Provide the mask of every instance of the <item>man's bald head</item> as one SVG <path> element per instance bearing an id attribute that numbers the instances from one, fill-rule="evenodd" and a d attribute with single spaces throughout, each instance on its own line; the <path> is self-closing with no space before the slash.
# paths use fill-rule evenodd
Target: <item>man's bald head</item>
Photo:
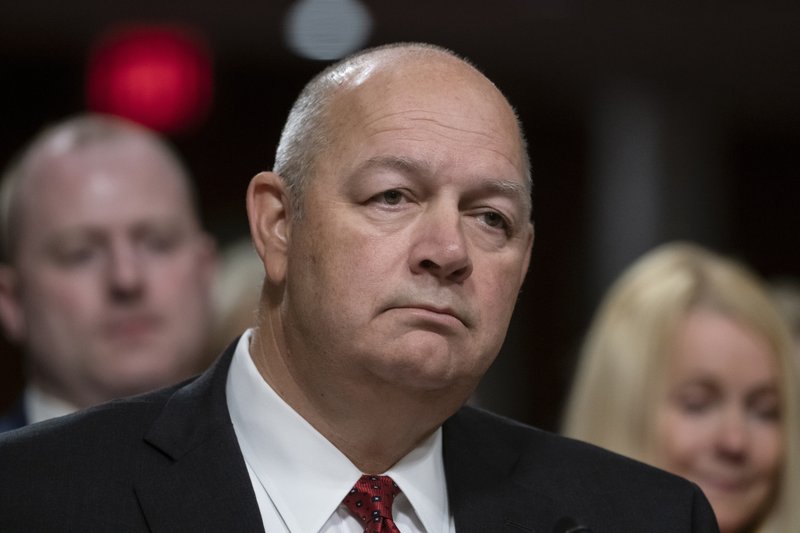
<path id="1" fill-rule="evenodd" d="M 526 140 L 521 124 L 514 110 L 496 86 L 470 63 L 448 49 L 425 43 L 397 43 L 366 50 L 332 65 L 313 78 L 305 87 L 293 105 L 281 136 L 275 159 L 274 171 L 285 180 L 291 192 L 296 213 L 301 213 L 303 193 L 308 180 L 314 175 L 316 164 L 338 137 L 340 121 L 348 115 L 347 104 L 341 105 L 341 100 L 368 80 L 381 73 L 395 77 L 400 84 L 404 73 L 413 73 L 426 68 L 434 73 L 446 71 L 460 73 L 459 79 L 468 83 L 452 87 L 453 91 L 464 90 L 481 90 L 486 96 L 499 99 L 515 122 L 519 137 L 522 171 L 526 177 L 526 186 L 531 189 L 531 172 Z M 441 78 L 430 82 L 445 85 L 452 82 Z"/>
<path id="2" fill-rule="evenodd" d="M 90 152 L 100 153 L 109 159 L 117 152 L 137 151 L 145 161 L 155 161 L 168 171 L 163 173 L 166 179 L 176 179 L 179 186 L 184 189 L 193 217 L 198 218 L 196 194 L 185 167 L 166 142 L 154 133 L 127 120 L 110 116 L 89 114 L 77 116 L 42 130 L 20 153 L 5 171 L 0 188 L 0 262 L 13 262 L 18 240 L 26 217 L 30 215 L 30 199 L 53 180 L 58 179 L 67 161 L 91 157 Z"/>

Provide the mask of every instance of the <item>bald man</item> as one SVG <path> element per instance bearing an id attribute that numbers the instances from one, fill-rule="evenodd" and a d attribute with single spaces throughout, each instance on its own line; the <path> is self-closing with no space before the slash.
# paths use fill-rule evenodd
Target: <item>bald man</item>
<path id="1" fill-rule="evenodd" d="M 0 497 L 0 530 L 51 529 L 64 524 L 83 531 L 117 527 L 126 531 L 413 532 L 580 531 L 717 532 L 709 505 L 697 487 L 681 479 L 590 446 L 551 435 L 462 405 L 499 351 L 528 266 L 533 240 L 530 169 L 521 128 L 512 108 L 495 86 L 473 67 L 447 50 L 423 44 L 400 44 L 369 50 L 329 67 L 306 86 L 291 111 L 278 146 L 274 171 L 260 173 L 251 180 L 246 199 L 252 239 L 266 271 L 256 328 L 247 330 L 200 379 L 131 401 L 112 404 L 0 441 L 0 467 L 18 481 L 26 468 L 37 471 L 23 492 Z M 46 495 L 36 490 L 49 479 Z"/>
<path id="2" fill-rule="evenodd" d="M 0 429 L 11 429 L 121 397 L 153 390 L 180 381 L 198 371 L 210 318 L 210 290 L 214 267 L 214 244 L 201 227 L 188 174 L 165 143 L 153 133 L 121 119 L 97 115 L 82 115 L 48 128 L 36 137 L 4 175 L 0 196 L 0 250 L 0 320 L 10 339 L 21 346 L 26 358 L 27 386 L 13 413 L 0 421 Z"/>

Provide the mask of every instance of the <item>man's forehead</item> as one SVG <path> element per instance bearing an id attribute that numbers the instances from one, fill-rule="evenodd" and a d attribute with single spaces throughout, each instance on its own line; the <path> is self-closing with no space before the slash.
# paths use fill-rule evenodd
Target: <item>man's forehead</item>
<path id="1" fill-rule="evenodd" d="M 20 229 L 20 251 L 27 249 L 32 251 L 39 250 L 43 246 L 50 246 L 72 242 L 81 242 L 87 240 L 137 239 L 149 235 L 197 229 L 195 221 L 182 210 L 166 209 L 150 204 L 139 203 L 124 210 L 105 209 L 93 209 L 43 213 L 29 210 L 29 216 L 24 219 Z"/>
<path id="2" fill-rule="evenodd" d="M 63 224 L 90 223 L 99 225 L 171 216 L 184 219 L 196 220 L 196 215 L 185 178 L 164 158 L 151 158 L 149 152 L 108 150 L 102 152 L 92 149 L 96 154 L 86 150 L 65 154 L 44 162 L 29 175 L 18 192 L 16 221 L 19 225 L 17 232 L 27 233 L 32 223 L 43 229 L 48 226 L 56 228 Z"/>
<path id="3" fill-rule="evenodd" d="M 356 123 L 389 118 L 394 114 L 404 113 L 409 115 L 415 112 L 424 120 L 430 114 L 444 118 L 461 116 L 474 118 L 479 116 L 484 124 L 502 131 L 503 135 L 510 134 L 516 144 L 522 145 L 519 124 L 513 109 L 505 98 L 491 81 L 469 64 L 459 59 L 437 51 L 427 51 L 421 54 L 403 54 L 393 50 L 381 52 L 375 57 L 339 71 L 340 80 L 331 96 L 328 117 L 334 127 L 352 122 Z"/>
<path id="4" fill-rule="evenodd" d="M 340 132 L 337 148 L 352 141 L 362 146 L 361 153 L 368 151 L 366 142 L 380 146 L 389 145 L 384 151 L 396 150 L 390 154 L 403 158 L 397 151 L 400 144 L 413 151 L 412 146 L 429 137 L 426 151 L 446 156 L 445 147 L 449 145 L 453 147 L 475 144 L 478 149 L 473 154 L 497 155 L 522 174 L 522 180 L 528 185 L 525 164 L 524 146 L 513 110 L 502 97 L 489 98 L 469 87 L 464 95 L 445 83 L 432 84 L 430 91 L 424 86 L 400 86 L 390 84 L 386 90 L 365 87 L 343 92 L 332 106 L 329 125 Z M 437 135 L 448 142 L 435 143 Z M 486 158 L 485 163 L 489 164 L 492 158 Z"/>

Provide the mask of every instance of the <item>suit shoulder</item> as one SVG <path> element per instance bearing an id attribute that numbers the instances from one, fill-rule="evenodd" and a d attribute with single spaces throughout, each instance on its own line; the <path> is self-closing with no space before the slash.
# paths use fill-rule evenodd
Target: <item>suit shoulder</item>
<path id="1" fill-rule="evenodd" d="M 624 484 L 631 486 L 640 485 L 648 487 L 648 491 L 668 490 L 692 493 L 696 488 L 684 479 L 649 465 L 588 443 L 562 436 L 475 408 L 464 408 L 447 422 L 458 432 L 471 433 L 471 438 L 483 443 L 482 447 L 493 449 L 496 453 L 517 458 L 518 468 L 536 468 L 537 477 L 565 480 L 580 480 L 597 484 L 597 489 L 601 490 L 603 485 L 616 486 Z"/>
<path id="2" fill-rule="evenodd" d="M 686 480 L 658 469 L 589 444 L 557 435 L 473 408 L 463 408 L 443 425 L 443 451 L 449 490 L 453 491 L 453 505 L 469 523 L 480 523 L 483 515 L 475 510 L 475 500 L 485 493 L 485 487 L 493 487 L 519 502 L 520 514 L 515 521 L 521 524 L 533 514 L 538 522 L 532 529 L 550 531 L 561 517 L 571 517 L 595 531 L 642 531 L 665 533 L 687 531 L 716 533 L 717 529 L 711 508 L 698 488 Z M 497 499 L 485 496 L 487 506 Z"/>
<path id="3" fill-rule="evenodd" d="M 11 462 L 37 461 L 47 463 L 61 460 L 69 454 L 74 458 L 98 453 L 98 450 L 108 449 L 128 440 L 135 439 L 140 441 L 145 430 L 153 421 L 178 386 L 173 387 L 138 396 L 113 401 L 68 415 L 26 426 L 0 435 L 0 464 Z"/>
<path id="4" fill-rule="evenodd" d="M 7 411 L 0 418 L 0 433 L 16 429 L 25 426 L 27 422 L 25 414 L 24 398 L 21 394 Z"/>

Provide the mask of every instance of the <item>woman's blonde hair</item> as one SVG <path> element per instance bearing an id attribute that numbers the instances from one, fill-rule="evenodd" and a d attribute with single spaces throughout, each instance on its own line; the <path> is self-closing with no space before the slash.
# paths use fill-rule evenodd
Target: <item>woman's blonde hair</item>
<path id="1" fill-rule="evenodd" d="M 677 324 L 691 310 L 699 307 L 712 309 L 743 324 L 767 341 L 778 362 L 784 456 L 782 474 L 773 504 L 756 532 L 786 532 L 797 528 L 800 521 L 800 411 L 797 387 L 797 369 L 793 360 L 790 334 L 761 282 L 741 264 L 692 244 L 672 243 L 656 248 L 635 262 L 610 288 L 594 319 L 584 343 L 563 420 L 563 433 L 646 462 L 653 462 L 653 415 L 659 395 L 663 391 L 666 360 Z"/>

